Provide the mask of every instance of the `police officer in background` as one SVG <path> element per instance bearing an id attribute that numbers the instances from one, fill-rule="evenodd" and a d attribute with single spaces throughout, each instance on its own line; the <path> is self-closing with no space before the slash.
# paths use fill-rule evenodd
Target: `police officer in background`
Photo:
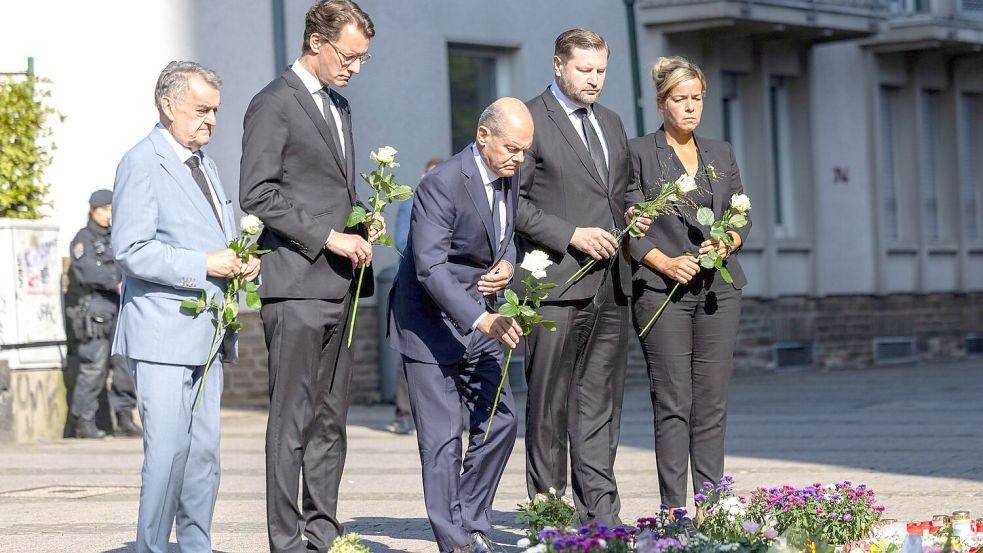
<path id="1" fill-rule="evenodd" d="M 110 241 L 112 210 L 112 191 L 96 190 L 89 198 L 90 211 L 87 225 L 78 232 L 71 244 L 68 294 L 66 298 L 66 311 L 77 346 L 80 366 L 71 400 L 71 413 L 75 418 L 75 434 L 77 438 L 96 439 L 103 438 L 106 434 L 96 426 L 95 419 L 99 397 L 105 386 L 109 365 L 113 368 L 112 389 L 112 405 L 116 412 L 118 434 L 135 437 L 142 436 L 142 431 L 133 418 L 133 410 L 136 404 L 135 386 L 125 363 L 119 358 L 111 358 L 110 352 L 120 300 L 121 272 L 115 263 Z"/>

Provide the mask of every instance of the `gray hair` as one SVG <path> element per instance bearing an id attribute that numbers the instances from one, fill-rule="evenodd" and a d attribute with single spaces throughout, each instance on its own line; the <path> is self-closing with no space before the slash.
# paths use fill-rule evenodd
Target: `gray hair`
<path id="1" fill-rule="evenodd" d="M 197 75 L 216 89 L 221 89 L 221 80 L 215 72 L 196 62 L 190 61 L 171 61 L 160 74 L 155 87 L 155 105 L 159 109 L 162 97 L 170 97 L 179 102 L 183 99 L 188 87 L 188 80 L 191 75 Z"/>

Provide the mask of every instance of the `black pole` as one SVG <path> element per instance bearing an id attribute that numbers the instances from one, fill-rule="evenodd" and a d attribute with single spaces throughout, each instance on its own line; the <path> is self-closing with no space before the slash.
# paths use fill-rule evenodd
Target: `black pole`
<path id="1" fill-rule="evenodd" d="M 643 111 L 643 102 L 641 90 L 640 65 L 637 44 L 636 22 L 635 15 L 635 0 L 624 0 L 627 16 L 629 49 L 632 79 L 635 119 L 637 136 L 643 136 L 645 133 Z"/>

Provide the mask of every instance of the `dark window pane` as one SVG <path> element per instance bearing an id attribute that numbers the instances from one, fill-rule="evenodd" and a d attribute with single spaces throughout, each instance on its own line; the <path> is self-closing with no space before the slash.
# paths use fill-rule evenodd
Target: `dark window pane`
<path id="1" fill-rule="evenodd" d="M 495 58 L 491 56 L 451 50 L 448 54 L 450 95 L 452 151 L 456 153 L 474 140 L 478 119 L 483 109 L 496 99 Z"/>

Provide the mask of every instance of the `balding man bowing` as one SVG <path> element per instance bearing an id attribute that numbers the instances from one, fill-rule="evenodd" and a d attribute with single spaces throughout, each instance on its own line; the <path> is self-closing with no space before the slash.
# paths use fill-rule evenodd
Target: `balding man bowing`
<path id="1" fill-rule="evenodd" d="M 492 503 L 517 433 L 513 398 L 507 382 L 503 388 L 495 422 L 486 441 L 483 437 L 502 370 L 502 345 L 515 346 L 522 332 L 517 323 L 494 312 L 496 294 L 511 281 L 516 252 L 513 233 L 519 168 L 533 140 L 533 121 L 522 101 L 503 97 L 488 107 L 480 116 L 475 142 L 425 175 L 415 193 L 409 239 L 390 297 L 389 339 L 394 348 L 403 355 L 411 406 L 420 450 L 426 508 L 440 551 L 493 551 L 487 534 Z M 469 444 L 462 463 L 461 452 L 463 425 L 460 414 L 462 404 L 469 411 Z"/>

